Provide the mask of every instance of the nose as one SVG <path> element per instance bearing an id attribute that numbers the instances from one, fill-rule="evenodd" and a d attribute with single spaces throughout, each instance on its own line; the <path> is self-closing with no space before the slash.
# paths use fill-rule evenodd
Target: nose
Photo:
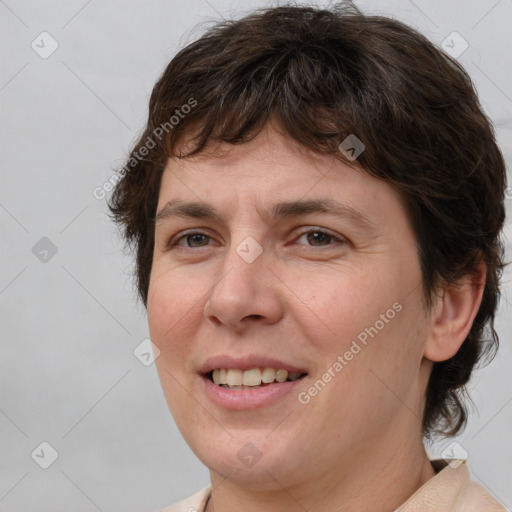
<path id="1" fill-rule="evenodd" d="M 225 257 L 221 270 L 215 278 L 215 282 L 210 291 L 204 310 L 204 316 L 211 322 L 218 326 L 224 325 L 237 332 L 241 332 L 253 324 L 264 325 L 270 325 L 278 322 L 283 316 L 283 296 L 279 288 L 280 281 L 268 267 L 269 259 L 264 251 L 253 261 L 243 257 L 243 252 L 237 252 L 237 247 L 233 247 Z"/>

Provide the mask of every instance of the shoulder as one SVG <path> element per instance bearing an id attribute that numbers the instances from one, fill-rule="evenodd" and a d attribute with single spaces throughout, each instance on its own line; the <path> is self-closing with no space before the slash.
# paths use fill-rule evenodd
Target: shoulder
<path id="1" fill-rule="evenodd" d="M 474 510 L 476 512 L 484 511 L 495 512 L 507 512 L 506 508 L 499 503 L 483 486 L 473 481 L 469 480 L 463 489 L 463 493 L 461 497 L 460 506 L 460 510 L 469 512 Z"/>
<path id="2" fill-rule="evenodd" d="M 465 460 L 452 460 L 448 462 L 441 460 L 431 461 L 437 473 L 410 497 L 396 512 L 420 512 L 506 512 L 505 508 L 481 485 L 471 480 Z"/>
<path id="3" fill-rule="evenodd" d="M 207 486 L 193 495 L 183 500 L 158 511 L 156 512 L 203 512 L 206 504 L 211 492 L 211 486 Z"/>

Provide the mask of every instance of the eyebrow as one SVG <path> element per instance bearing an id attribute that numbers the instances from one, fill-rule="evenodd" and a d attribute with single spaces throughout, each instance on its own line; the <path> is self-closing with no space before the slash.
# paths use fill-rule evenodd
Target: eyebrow
<path id="1" fill-rule="evenodd" d="M 342 218 L 349 219 L 359 226 L 366 229 L 376 227 L 374 223 L 364 214 L 358 210 L 348 205 L 342 204 L 330 199 L 316 199 L 314 200 L 300 200 L 274 203 L 266 214 L 272 220 L 294 217 L 315 213 L 327 213 Z M 199 219 L 214 220 L 222 223 L 222 218 L 212 205 L 201 202 L 191 202 L 179 200 L 171 200 L 155 215 L 155 222 L 157 225 L 168 219 L 175 217 L 190 219 Z"/>

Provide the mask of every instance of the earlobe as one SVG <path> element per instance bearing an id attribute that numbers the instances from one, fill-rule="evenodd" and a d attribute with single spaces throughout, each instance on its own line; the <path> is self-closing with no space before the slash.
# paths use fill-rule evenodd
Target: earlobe
<path id="1" fill-rule="evenodd" d="M 424 357 L 434 362 L 447 360 L 454 356 L 457 352 L 469 333 L 480 306 L 485 285 L 486 268 L 483 262 L 477 265 L 475 272 L 464 276 L 456 283 L 447 286 L 437 300 L 430 318 L 430 332 L 425 347 Z"/>

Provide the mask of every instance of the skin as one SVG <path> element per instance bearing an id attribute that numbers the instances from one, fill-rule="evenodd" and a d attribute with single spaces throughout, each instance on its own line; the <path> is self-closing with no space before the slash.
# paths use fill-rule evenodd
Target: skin
<path id="1" fill-rule="evenodd" d="M 420 267 L 413 231 L 400 196 L 387 184 L 330 156 L 310 152 L 280 132 L 278 125 L 270 123 L 255 139 L 239 146 L 217 145 L 191 159 L 169 159 L 162 180 L 157 211 L 161 211 L 169 200 L 202 201 L 214 206 L 222 220 L 165 218 L 157 222 L 148 303 L 148 315 L 151 338 L 161 351 L 156 363 L 167 403 L 184 438 L 201 461 L 210 469 L 213 493 L 206 512 L 257 511 L 393 511 L 434 474 L 422 442 L 421 420 L 424 393 L 433 362 L 446 359 L 455 353 L 466 336 L 480 304 L 483 284 L 467 278 L 440 294 L 430 314 L 423 306 Z M 198 368 L 210 355 L 265 354 L 309 370 L 297 391 L 307 391 L 349 347 L 358 334 L 373 325 L 396 302 L 403 307 L 308 404 L 300 404 L 295 391 L 271 405 L 248 411 L 229 411 L 211 402 L 204 392 Z M 372 224 L 363 228 L 354 221 L 322 212 L 270 221 L 264 214 L 275 201 L 332 198 L 363 213 Z M 248 235 L 258 242 L 264 252 L 249 264 L 235 250 Z M 239 450 L 250 441 L 261 452 L 261 459 L 249 469 L 236 457 Z M 317 228 L 328 230 L 332 237 L 306 233 Z M 182 237 L 185 230 L 199 231 L 206 236 Z"/>

